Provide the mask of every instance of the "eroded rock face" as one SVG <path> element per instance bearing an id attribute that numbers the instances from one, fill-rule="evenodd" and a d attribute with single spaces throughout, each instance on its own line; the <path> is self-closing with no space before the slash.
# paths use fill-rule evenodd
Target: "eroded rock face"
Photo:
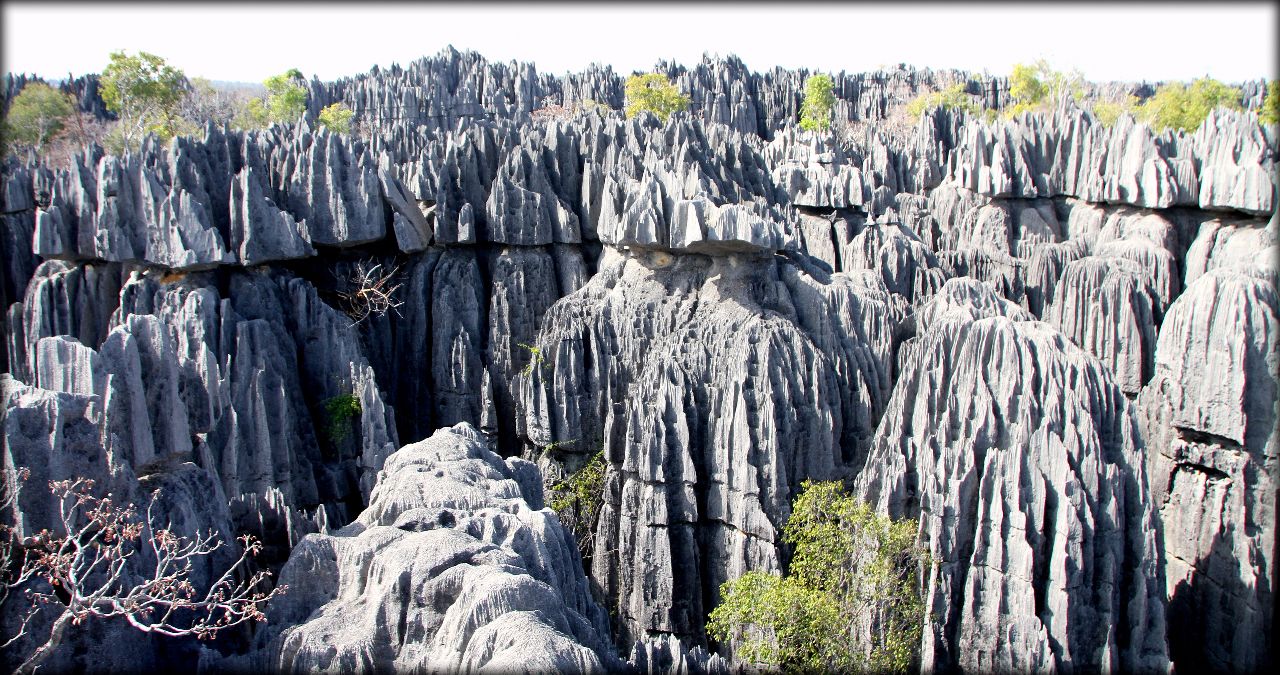
<path id="1" fill-rule="evenodd" d="M 918 518 L 933 561 L 924 579 L 928 612 L 921 659 L 926 668 L 976 670 L 1119 669 L 1166 670 L 1165 622 L 1157 514 L 1150 499 L 1142 442 L 1131 407 L 1105 367 L 1044 323 L 1017 319 L 1017 308 L 1000 309 L 999 303 L 959 304 L 955 293 L 946 294 L 957 307 L 938 313 L 918 339 L 917 358 L 907 363 L 877 432 L 865 468 L 854 485 L 857 493 L 891 515 Z"/>
<path id="2" fill-rule="evenodd" d="M 1275 316 L 1265 292 L 1226 273 L 1275 257 L 1275 136 L 1247 113 L 1217 112 L 1192 134 L 1158 133 L 1125 117 L 1109 128 L 1075 107 L 991 123 L 956 110 L 933 109 L 910 126 L 879 123 L 922 90 L 961 82 L 990 109 L 1008 103 L 1007 80 L 904 68 L 835 77 L 834 121 L 855 123 L 841 137 L 795 129 L 804 78 L 799 71 L 752 72 L 734 57 L 659 67 L 691 98 L 691 114 L 628 119 L 602 109 L 561 115 L 554 107 L 590 99 L 621 108 L 624 76 L 602 67 L 560 77 L 448 49 L 436 56 L 330 83 L 310 81 L 307 120 L 248 132 L 213 128 L 116 158 L 89 147 L 63 170 L 8 161 L 0 185 L 0 303 L 6 323 L 5 370 L 54 394 L 27 394 L 19 417 L 43 430 L 64 417 L 89 419 L 98 464 L 117 474 L 190 458 L 217 484 L 235 525 L 271 540 L 266 557 L 280 563 L 307 532 L 328 533 L 368 506 L 375 478 L 393 448 L 459 422 L 473 425 L 504 455 L 525 454 L 559 475 L 602 448 L 611 465 L 591 568 L 638 668 L 714 668 L 701 629 L 720 582 L 752 569 L 780 569 L 777 533 L 801 479 L 872 475 L 888 481 L 887 455 L 934 452 L 934 467 L 904 470 L 942 508 L 966 508 L 921 531 L 951 559 L 929 586 L 948 617 L 930 644 L 930 663 L 990 667 L 1161 667 L 1146 566 L 1126 578 L 1105 560 L 1161 559 L 1160 522 L 1186 535 L 1179 554 L 1189 567 L 1167 589 L 1181 601 L 1224 607 L 1178 645 L 1198 644 L 1238 623 L 1261 631 L 1266 578 L 1266 490 L 1274 488 L 1274 454 L 1253 394 L 1275 395 L 1253 364 L 1271 343 L 1257 316 Z M 361 263 L 395 271 L 401 307 L 351 326 L 352 273 Z M 475 655 L 514 654 L 504 637 L 545 619 L 514 613 L 499 633 L 470 635 Z M 335 134 L 312 123 L 321 108 L 340 101 L 368 125 L 361 135 Z M 1140 489 L 1143 439 L 1170 476 L 1166 502 Z M 1192 654 L 1192 665 L 1269 663 L 1242 643 Z M 987 512 L 1044 525 L 1000 551 Z M 1146 432 L 1134 438 L 1117 392 L 1142 395 Z M 991 410 L 956 403 L 955 390 L 990 383 Z M 352 397 L 360 413 L 331 420 L 327 404 Z M 1088 525 L 1077 540 L 1049 537 L 1073 518 Z M 73 81 L 86 111 L 100 105 L 91 83 Z M 13 447 L 66 447 L 49 431 Z M 537 483 L 523 463 L 511 469 L 522 485 Z M 1088 564 L 1068 571 L 1056 546 Z M 960 496 L 940 477 L 963 474 Z"/>
<path id="3" fill-rule="evenodd" d="M 592 598 L 573 539 L 550 510 L 532 510 L 528 491 L 541 491 L 541 482 L 519 481 L 521 459 L 501 460 L 472 425 L 459 424 L 390 455 L 366 508 L 354 523 L 330 535 L 310 535 L 297 546 L 281 573 L 281 583 L 290 585 L 290 592 L 273 601 L 253 664 L 283 672 L 513 672 L 600 672 L 620 665 L 608 644 L 608 617 Z"/>
<path id="4" fill-rule="evenodd" d="M 1151 448 L 1150 462 L 1155 499 L 1163 519 L 1171 652 L 1180 668 L 1266 670 L 1273 661 L 1272 651 L 1255 636 L 1272 634 L 1275 606 L 1277 452 L 1280 447 L 1280 434 L 1276 433 L 1277 368 L 1280 363 L 1280 306 L 1274 271 L 1250 267 L 1225 267 L 1200 275 L 1170 308 L 1155 352 L 1155 375 L 1140 397 L 1146 434 Z"/>
<path id="5" fill-rule="evenodd" d="M 1152 375 L 1157 323 L 1161 306 L 1159 298 L 1142 267 L 1131 260 L 1109 256 L 1090 256 L 1067 263 L 1044 314 L 1045 321 L 1054 325 L 1076 344 L 1104 362 L 1122 391 L 1134 397 Z"/>
<path id="6" fill-rule="evenodd" d="M 607 255 L 600 272 L 588 284 L 552 307 L 536 343 L 546 364 L 534 367 L 519 386 L 525 412 L 523 432 L 535 446 L 563 445 L 587 455 L 602 447 L 609 466 L 592 573 L 617 611 L 625 643 L 640 636 L 670 633 L 698 640 L 720 584 L 751 569 L 779 569 L 778 531 L 801 480 L 844 476 L 859 460 L 888 393 L 892 326 L 889 304 L 866 296 L 843 274 L 820 278 L 782 258 L 710 257 L 642 252 L 631 256 Z"/>

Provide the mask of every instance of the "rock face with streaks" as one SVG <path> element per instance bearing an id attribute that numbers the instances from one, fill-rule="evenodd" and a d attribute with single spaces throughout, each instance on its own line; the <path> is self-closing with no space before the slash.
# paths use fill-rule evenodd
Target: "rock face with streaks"
<path id="1" fill-rule="evenodd" d="M 1164 608 L 1156 509 L 1151 502 L 1142 441 L 1131 407 L 1105 368 L 1045 323 L 1017 319 L 1018 310 L 952 300 L 953 308 L 938 311 L 919 337 L 918 358 L 905 365 L 854 490 L 892 516 L 917 518 L 932 561 L 925 578 L 926 607 L 935 620 L 926 626 L 921 659 L 926 668 L 992 671 L 1071 669 L 1167 669 Z"/>
<path id="2" fill-rule="evenodd" d="M 564 445 L 586 456 L 601 448 L 609 464 L 602 513 L 595 537 L 606 544 L 593 561 L 592 574 L 618 611 L 624 642 L 650 633 L 698 638 L 719 584 L 752 568 L 779 569 L 779 529 L 802 479 L 838 478 L 859 463 L 888 394 L 893 322 L 890 306 L 842 275 L 828 275 L 781 258 L 691 255 L 642 250 L 629 255 L 607 254 L 600 271 L 585 287 L 554 305 L 535 344 L 546 363 L 530 370 L 519 386 L 526 414 L 523 432 L 539 448 Z"/>
<path id="3" fill-rule="evenodd" d="M 291 590 L 269 606 L 267 628 L 258 636 L 262 646 L 250 661 L 276 672 L 474 672 L 600 672 L 619 665 L 609 646 L 607 614 L 591 597 L 573 539 L 550 510 L 530 507 L 542 500 L 540 480 L 520 482 L 520 458 L 505 460 L 487 448 L 477 429 L 464 423 L 437 431 L 425 441 L 403 447 L 388 458 L 366 508 L 354 522 L 330 535 L 310 534 L 296 547 L 280 578 Z"/>
<path id="4" fill-rule="evenodd" d="M 1155 375 L 1140 397 L 1150 446 L 1153 489 L 1163 519 L 1171 652 L 1180 667 L 1219 669 L 1228 664 L 1243 671 L 1264 670 L 1274 663 L 1273 653 L 1256 636 L 1273 634 L 1277 540 L 1275 495 L 1279 476 L 1276 396 L 1280 395 L 1280 307 L 1274 267 L 1237 266 L 1214 269 L 1197 277 L 1168 311 L 1155 353 Z"/>
<path id="5" fill-rule="evenodd" d="M 623 116 L 625 76 L 605 66 L 559 76 L 449 48 L 434 56 L 332 82 L 310 81 L 302 120 L 249 131 L 216 126 L 116 157 L 93 145 L 55 165 L 10 156 L 0 168 L 0 299 L 6 391 L 5 458 L 57 474 L 93 476 L 141 500 L 158 476 L 181 484 L 165 494 L 205 494 L 209 523 L 266 540 L 261 562 L 294 582 L 250 656 L 205 662 L 250 669 L 453 668 L 613 669 L 627 652 L 636 671 L 722 672 L 730 652 L 704 634 L 721 583 L 750 570 L 786 571 L 789 554 L 777 536 L 804 479 L 846 479 L 887 513 L 916 516 L 937 561 L 922 582 L 936 620 L 921 644 L 925 669 L 1054 670 L 1265 669 L 1273 664 L 1276 451 L 1276 133 L 1249 112 L 1217 110 L 1194 132 L 1157 131 L 1125 115 L 1108 127 L 1075 103 L 1008 119 L 935 108 L 904 124 L 897 110 L 917 95 L 959 83 L 988 112 L 1010 103 L 1007 79 L 903 67 L 834 76 L 832 132 L 798 130 L 805 71 L 752 71 L 734 57 L 657 65 L 690 99 L 689 114 Z M 601 452 L 607 467 L 587 557 L 581 558 L 541 491 Z M 86 113 L 106 117 L 95 77 L 63 82 Z M 333 134 L 317 117 L 334 102 L 354 110 L 357 134 Z M 1090 84 L 1092 94 L 1151 96 L 1152 87 Z M 103 632 L 62 666 L 82 669 L 110 636 Z M 140 646 L 139 664 L 164 670 L 168 647 Z M 49 508 L 28 500 L 7 516 L 34 524 Z M 166 506 L 194 525 L 198 501 L 174 497 Z M 1240 102 L 1256 105 L 1266 84 L 1250 83 Z M 32 78 L 5 77 L 6 102 Z M 385 311 L 363 312 L 386 291 Z M 300 583 L 312 571 L 329 583 Z"/>

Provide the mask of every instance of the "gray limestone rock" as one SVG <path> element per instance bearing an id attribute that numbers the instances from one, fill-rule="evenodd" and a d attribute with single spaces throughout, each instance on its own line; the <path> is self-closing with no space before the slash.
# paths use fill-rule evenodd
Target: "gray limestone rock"
<path id="1" fill-rule="evenodd" d="M 921 656 L 925 668 L 987 671 L 1112 668 L 1168 671 L 1164 607 L 1155 511 L 1150 498 L 1142 444 L 1131 408 L 1104 367 L 1046 324 L 997 316 L 972 318 L 991 311 L 977 307 L 933 324 L 919 337 L 918 358 L 907 363 L 877 433 L 864 470 L 857 478 L 854 491 L 890 516 L 919 518 L 920 538 L 929 548 L 932 562 L 922 579 L 928 613 Z"/>
<path id="2" fill-rule="evenodd" d="M 709 607 L 703 591 L 751 569 L 778 569 L 778 529 L 800 480 L 836 477 L 856 462 L 877 420 L 891 369 L 892 333 L 890 306 L 867 299 L 845 276 L 814 277 L 779 258 L 699 256 L 640 251 L 628 256 L 609 252 L 591 282 L 551 307 L 535 345 L 548 364 L 518 381 L 526 438 L 540 447 L 573 439 L 573 453 L 603 447 L 609 467 L 592 571 L 618 615 L 624 637 L 668 632 L 696 639 Z"/>
<path id="3" fill-rule="evenodd" d="M 259 639 L 261 666 L 284 672 L 371 672 L 421 670 L 428 672 L 540 672 L 598 672 L 618 664 L 608 643 L 607 615 L 592 599 L 572 538 L 550 510 L 533 510 L 523 497 L 515 474 L 485 443 L 473 426 L 462 424 L 437 431 L 428 439 L 401 449 L 389 457 L 366 508 L 355 522 L 331 535 L 308 535 L 293 552 L 279 579 L 292 589 L 268 608 L 268 625 Z"/>
<path id="4" fill-rule="evenodd" d="M 111 485 L 112 468 L 102 448 L 99 434 L 100 410 L 91 394 L 52 391 L 23 384 L 7 374 L 0 374 L 0 392 L 3 396 L 3 464 L 6 469 L 27 468 L 31 474 L 17 494 L 17 508 L 0 516 L 11 518 L 21 536 L 32 536 L 42 529 L 55 527 L 58 515 L 58 501 L 47 489 L 48 481 L 79 477 L 96 480 L 101 485 Z M 6 492 L 13 494 L 14 485 L 6 485 Z"/>
<path id="5" fill-rule="evenodd" d="M 73 337 L 86 346 L 96 349 L 101 345 L 111 327 L 111 315 L 118 304 L 121 285 L 121 268 L 115 264 L 75 265 L 63 261 L 51 260 L 40 265 L 27 288 L 20 312 L 20 327 L 11 319 L 15 334 L 22 334 L 25 345 L 35 345 L 41 338 L 64 335 Z M 25 360 L 11 351 L 11 371 L 21 379 L 29 381 L 34 370 L 34 351 L 28 349 Z"/>
<path id="6" fill-rule="evenodd" d="M 385 234 L 386 218 L 385 207 L 379 187 L 376 164 L 367 151 L 327 131 L 323 127 L 313 133 L 303 135 L 297 148 L 296 163 L 284 186 L 288 208 L 298 222 L 305 221 L 312 243 L 334 246 L 351 246 L 381 239 Z"/>
<path id="7" fill-rule="evenodd" d="M 1211 112 L 1194 134 L 1193 138 L 1200 164 L 1198 203 L 1202 208 L 1232 208 L 1254 214 L 1271 214 L 1277 205 L 1275 167 L 1276 144 L 1273 136 L 1269 139 L 1251 114 L 1219 108 Z"/>
<path id="8" fill-rule="evenodd" d="M 1100 255 L 1086 257 L 1067 263 L 1053 294 L 1053 298 L 1044 311 L 1044 320 L 1056 327 L 1077 345 L 1101 360 L 1110 370 L 1117 384 L 1124 393 L 1134 397 L 1152 376 L 1157 324 L 1162 308 L 1160 298 L 1142 267 L 1132 260 Z"/>
<path id="9" fill-rule="evenodd" d="M 1266 669 L 1275 656 L 1262 637 L 1274 631 L 1277 536 L 1275 502 L 1280 435 L 1276 432 L 1280 335 L 1280 307 L 1275 274 L 1248 268 L 1222 268 L 1200 275 L 1168 310 L 1155 353 L 1155 376 L 1138 397 L 1148 444 L 1155 503 L 1162 517 L 1166 583 L 1169 602 L 1169 649 L 1179 667 L 1193 670 Z"/>
<path id="10" fill-rule="evenodd" d="M 239 173 L 231 184 L 230 201 L 230 216 L 231 246 L 242 265 L 257 265 L 267 262 L 308 257 L 316 254 L 310 243 L 310 233 L 305 221 L 296 221 L 291 214 L 278 208 L 271 199 L 266 196 L 257 176 L 251 167 L 247 167 Z"/>

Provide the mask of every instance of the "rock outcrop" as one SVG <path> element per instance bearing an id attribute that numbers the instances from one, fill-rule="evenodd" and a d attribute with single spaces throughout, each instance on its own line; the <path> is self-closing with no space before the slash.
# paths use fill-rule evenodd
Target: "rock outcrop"
<path id="1" fill-rule="evenodd" d="M 366 508 L 354 522 L 331 535 L 309 534 L 295 549 L 279 580 L 291 590 L 271 603 L 259 653 L 228 665 L 235 667 L 262 667 L 278 672 L 382 672 L 391 671 L 456 672 L 602 672 L 620 665 L 608 644 L 607 614 L 592 599 L 572 537 L 549 509 L 532 510 L 530 502 L 541 502 L 541 483 L 520 482 L 519 458 L 504 460 L 490 450 L 476 428 L 464 423 L 437 431 L 428 439 L 402 448 L 389 457 Z"/>
<path id="2" fill-rule="evenodd" d="M 635 668 L 717 671 L 725 666 L 703 629 L 722 582 L 751 570 L 784 571 L 788 556 L 777 535 L 803 479 L 850 479 L 885 512 L 917 516 L 938 563 L 924 584 L 940 622 L 925 638 L 925 667 L 980 669 L 1155 669 L 1260 668 L 1272 665 L 1274 554 L 1276 135 L 1250 112 L 1216 111 L 1194 132 L 1156 131 L 1124 115 L 1109 127 L 1075 105 L 998 120 L 937 108 L 904 125 L 896 110 L 921 92 L 960 83 L 989 110 L 1009 103 L 1006 79 L 903 67 L 833 77 L 835 134 L 796 129 L 806 72 L 752 72 L 736 57 L 658 66 L 692 101 L 688 114 L 623 117 L 624 75 L 604 66 L 560 76 L 449 49 L 435 56 L 333 82 L 310 81 L 303 120 L 249 131 L 215 127 L 164 143 L 152 138 L 121 158 L 90 146 L 58 168 L 10 158 L 0 181 L 0 305 L 5 311 L 6 455 L 132 489 L 176 467 L 221 505 L 211 518 L 268 540 L 262 564 L 378 588 L 366 599 L 308 588 L 280 606 L 254 664 L 300 669 L 431 663 L 503 669 L 522 653 L 548 655 L 536 667 L 611 668 L 628 648 Z M 591 557 L 583 562 L 533 486 L 572 471 L 600 450 L 608 465 Z M 464 497 L 455 479 L 486 484 L 484 500 L 430 513 L 382 511 L 402 499 L 433 499 L 415 481 Z M 418 605 L 413 635 L 396 618 L 409 580 L 472 619 L 446 625 L 445 610 Z M 457 475 L 429 476 L 387 458 L 424 451 L 467 454 Z M 354 111 L 359 134 L 336 134 L 316 123 L 321 108 L 340 101 Z M 85 111 L 104 116 L 94 77 L 64 82 Z M 336 612 L 367 612 L 356 627 L 339 626 Z M 390 291 L 384 311 L 364 312 L 377 290 Z M 419 538 L 442 542 L 418 560 Z M 41 506 L 22 503 L 21 516 L 39 519 Z M 11 95 L 30 78 L 6 79 Z"/>
<path id="3" fill-rule="evenodd" d="M 1153 492 L 1163 520 L 1165 573 L 1169 600 L 1170 650 L 1180 668 L 1264 670 L 1274 663 L 1273 652 L 1255 636 L 1270 635 L 1274 629 L 1276 555 L 1278 550 L 1275 495 L 1280 474 L 1277 468 L 1280 434 L 1276 430 L 1280 389 L 1280 299 L 1277 295 L 1275 268 L 1221 267 L 1198 276 L 1168 311 L 1155 353 L 1155 375 L 1140 397 L 1149 446 Z"/>
<path id="4" fill-rule="evenodd" d="M 660 632 L 701 640 L 702 625 L 720 584 L 752 568 L 779 569 L 779 530 L 801 480 L 844 476 L 859 462 L 888 395 L 893 322 L 888 302 L 871 297 L 844 275 L 829 275 L 776 257 L 691 255 L 641 250 L 629 255 L 607 254 L 599 273 L 583 288 L 552 306 L 535 345 L 546 362 L 531 369 L 519 385 L 525 412 L 523 432 L 534 446 L 568 445 L 577 454 L 603 449 L 609 468 L 593 573 L 619 614 L 625 641 Z"/>
<path id="5" fill-rule="evenodd" d="M 856 493 L 892 516 L 919 518 L 920 538 L 928 544 L 931 561 L 923 580 L 928 614 L 921 657 L 924 668 L 999 671 L 1082 669 L 1168 670 L 1158 517 L 1150 495 L 1142 440 L 1131 407 L 1105 367 L 1044 323 L 1018 319 L 1019 310 L 995 302 L 961 304 L 952 298 L 953 309 L 937 311 L 918 338 L 917 357 L 905 365 L 855 487 Z"/>

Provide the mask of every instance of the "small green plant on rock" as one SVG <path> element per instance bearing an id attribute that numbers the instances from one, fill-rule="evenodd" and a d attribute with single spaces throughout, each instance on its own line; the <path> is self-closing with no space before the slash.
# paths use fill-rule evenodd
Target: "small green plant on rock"
<path id="1" fill-rule="evenodd" d="M 917 522 L 909 519 L 895 521 L 876 513 L 872 507 L 845 493 L 840 482 L 804 482 L 783 532 L 783 540 L 796 548 L 787 576 L 754 571 L 721 586 L 722 602 L 710 614 L 706 629 L 713 638 L 734 644 L 737 656 L 747 662 L 799 672 L 906 672 L 921 641 L 925 608 L 917 586 L 916 572 L 929 561 L 926 551 L 916 542 Z"/>
<path id="2" fill-rule="evenodd" d="M 522 369 L 521 374 L 527 377 L 532 374 L 535 367 L 541 367 L 546 368 L 550 365 L 546 360 L 539 347 L 525 343 L 518 343 L 519 347 L 523 348 L 529 352 L 531 357 L 530 362 Z"/>
<path id="3" fill-rule="evenodd" d="M 359 399 L 353 394 L 345 394 L 332 397 L 324 401 L 322 405 L 326 416 L 324 430 L 326 435 L 332 444 L 337 445 L 351 436 L 351 421 L 363 412 Z"/>
<path id="4" fill-rule="evenodd" d="M 1127 95 L 1125 99 L 1118 101 L 1098 101 L 1092 104 L 1092 113 L 1099 123 L 1108 128 L 1112 127 L 1122 114 L 1133 114 L 1136 109 L 1138 100 L 1136 96 Z"/>
<path id="5" fill-rule="evenodd" d="M 971 115 L 979 115 L 980 107 L 975 97 L 967 94 L 965 83 L 957 83 L 941 91 L 922 93 L 906 105 L 906 110 L 908 115 L 913 121 L 918 119 L 924 112 L 935 108 L 954 109 L 965 111 Z"/>
<path id="6" fill-rule="evenodd" d="M 1266 94 L 1259 113 L 1259 119 L 1264 124 L 1275 125 L 1280 124 L 1280 80 L 1273 80 L 1269 82 Z"/>
<path id="7" fill-rule="evenodd" d="M 354 112 L 341 103 L 334 103 L 322 109 L 319 114 L 318 119 L 319 123 L 334 133 L 349 134 L 351 127 L 351 122 Z"/>
<path id="8" fill-rule="evenodd" d="M 664 124 L 672 114 L 687 109 L 690 102 L 689 96 L 682 94 L 676 86 L 660 73 L 634 74 L 626 81 L 624 89 L 625 97 L 625 112 L 627 119 L 643 112 L 654 113 Z"/>
<path id="9" fill-rule="evenodd" d="M 1159 87 L 1154 95 L 1140 106 L 1137 111 L 1139 119 L 1150 124 L 1156 130 L 1175 129 L 1191 133 L 1205 120 L 1213 109 L 1220 107 L 1236 110 L 1241 109 L 1240 90 L 1208 77 L 1204 77 L 1187 86 L 1179 82 L 1170 83 Z"/>
<path id="10" fill-rule="evenodd" d="M 594 529 L 600 513 L 603 500 L 604 482 L 607 465 L 602 451 L 598 451 L 578 470 L 552 485 L 550 492 L 549 506 L 556 512 L 560 520 L 574 535 L 585 566 L 594 552 Z M 548 450 L 567 444 L 573 441 L 564 441 L 546 446 Z"/>
<path id="11" fill-rule="evenodd" d="M 800 127 L 805 130 L 826 130 L 830 128 L 831 124 L 832 111 L 835 100 L 832 77 L 825 74 L 818 74 L 809 77 L 806 81 L 805 88 L 805 96 L 801 110 Z"/>

